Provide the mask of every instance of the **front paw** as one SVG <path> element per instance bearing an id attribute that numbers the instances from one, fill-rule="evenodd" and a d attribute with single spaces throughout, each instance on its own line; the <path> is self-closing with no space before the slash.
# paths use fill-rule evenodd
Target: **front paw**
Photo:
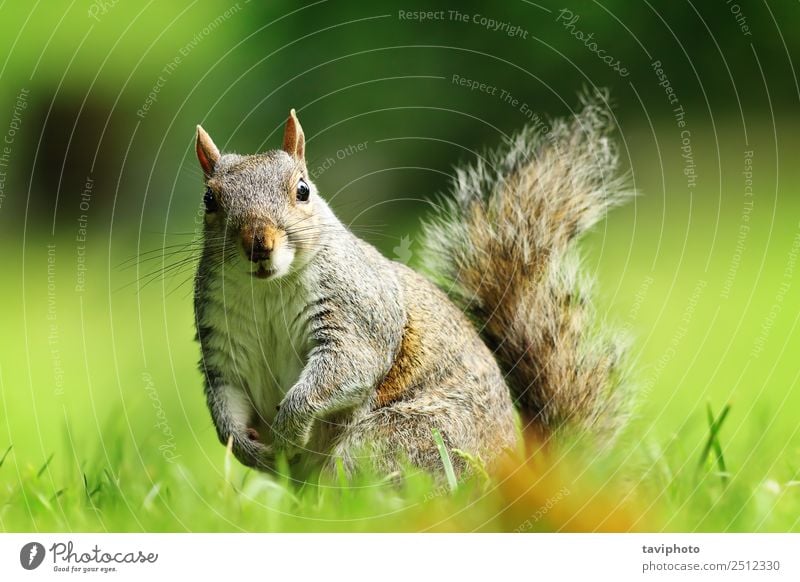
<path id="1" fill-rule="evenodd" d="M 273 448 L 276 456 L 284 456 L 290 462 L 303 452 L 310 439 L 311 425 L 310 420 L 300 413 L 297 407 L 291 405 L 287 398 L 281 405 L 273 423 Z"/>
<path id="2" fill-rule="evenodd" d="M 229 441 L 229 447 L 233 454 L 243 465 L 263 471 L 272 471 L 275 466 L 275 456 L 273 446 L 265 444 L 261 441 L 257 432 L 253 429 L 248 428 L 240 434 L 231 435 Z"/>

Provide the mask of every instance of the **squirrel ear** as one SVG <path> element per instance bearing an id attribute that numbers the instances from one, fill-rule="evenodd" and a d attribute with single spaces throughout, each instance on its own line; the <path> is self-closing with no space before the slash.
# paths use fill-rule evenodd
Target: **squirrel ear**
<path id="1" fill-rule="evenodd" d="M 218 149 L 207 132 L 199 125 L 197 126 L 196 149 L 198 160 L 206 177 L 212 176 L 216 165 L 220 157 L 220 153 Z"/>
<path id="2" fill-rule="evenodd" d="M 304 161 L 305 145 L 305 139 L 303 131 L 298 119 L 294 108 L 291 108 L 285 129 L 282 149 L 290 155 L 300 161 Z"/>

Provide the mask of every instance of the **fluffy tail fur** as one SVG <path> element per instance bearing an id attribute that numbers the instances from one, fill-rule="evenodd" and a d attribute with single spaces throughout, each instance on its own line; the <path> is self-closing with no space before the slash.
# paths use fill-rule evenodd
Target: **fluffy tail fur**
<path id="1" fill-rule="evenodd" d="M 544 439 L 565 426 L 607 434 L 620 424 L 623 404 L 621 358 L 623 351 L 620 338 L 599 325 L 589 301 L 591 282 L 581 271 L 575 240 L 604 217 L 609 209 L 630 197 L 625 180 L 617 175 L 618 153 L 606 134 L 614 127 L 603 97 L 582 100 L 582 110 L 570 120 L 555 120 L 546 134 L 528 127 L 471 167 L 457 170 L 452 195 L 437 216 L 425 226 L 425 266 L 451 296 L 476 321 L 485 342 L 493 349 L 524 419 Z"/>

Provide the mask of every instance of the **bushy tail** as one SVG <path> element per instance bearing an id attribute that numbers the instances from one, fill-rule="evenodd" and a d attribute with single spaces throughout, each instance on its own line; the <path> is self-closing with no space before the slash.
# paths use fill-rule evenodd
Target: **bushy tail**
<path id="1" fill-rule="evenodd" d="M 575 239 L 605 216 L 608 210 L 631 196 L 624 179 L 617 175 L 618 155 L 607 135 L 614 126 L 602 95 L 595 99 L 582 99 L 582 110 L 571 119 L 554 121 L 548 133 L 529 127 L 506 142 L 504 146 L 470 167 L 457 170 L 451 198 L 425 228 L 425 264 L 430 273 L 479 326 L 483 339 L 494 351 L 526 423 L 544 439 L 565 426 L 606 433 L 618 427 L 624 403 L 621 340 L 597 321 L 589 300 L 591 281 L 581 270 Z"/>

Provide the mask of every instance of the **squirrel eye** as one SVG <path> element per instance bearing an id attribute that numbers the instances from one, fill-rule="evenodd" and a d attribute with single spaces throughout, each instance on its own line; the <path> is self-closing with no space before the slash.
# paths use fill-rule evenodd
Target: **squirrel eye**
<path id="1" fill-rule="evenodd" d="M 297 188 L 296 197 L 299 202 L 307 202 L 309 198 L 310 193 L 310 189 L 307 183 L 301 178 L 298 183 Z"/>
<path id="2" fill-rule="evenodd" d="M 219 207 L 217 201 L 212 192 L 210 188 L 207 188 L 204 195 L 203 199 L 206 213 L 213 213 L 217 211 Z"/>

